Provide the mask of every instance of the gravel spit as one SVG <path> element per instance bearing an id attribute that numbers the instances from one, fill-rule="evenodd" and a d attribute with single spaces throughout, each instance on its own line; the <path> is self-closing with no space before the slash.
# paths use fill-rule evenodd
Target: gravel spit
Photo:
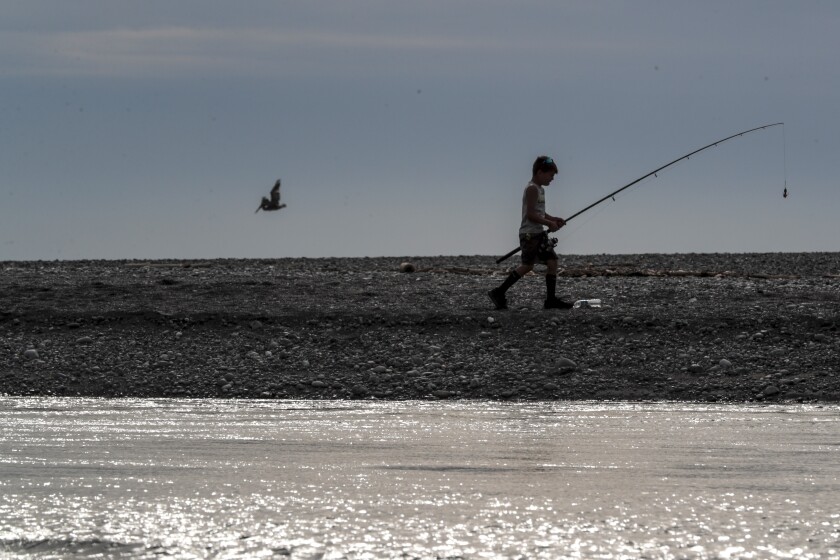
<path id="1" fill-rule="evenodd" d="M 0 261 L 0 394 L 13 395 L 347 399 L 431 399 L 840 402 L 840 253 L 599 255 L 562 256 L 558 292 L 572 300 L 601 298 L 602 308 L 543 310 L 544 282 L 539 273 L 524 278 L 508 293 L 509 310 L 496 311 L 485 292 L 501 282 L 516 259 L 496 265 L 492 256 L 172 261 Z"/>

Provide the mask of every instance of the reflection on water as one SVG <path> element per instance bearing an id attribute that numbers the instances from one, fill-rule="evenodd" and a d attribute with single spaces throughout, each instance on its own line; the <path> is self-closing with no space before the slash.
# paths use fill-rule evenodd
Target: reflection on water
<path id="1" fill-rule="evenodd" d="M 838 407 L 579 404 L 553 403 L 412 403 L 191 400 L 128 400 L 0 398 L 0 556 L 35 558 L 97 557 L 146 558 L 604 558 L 826 558 L 840 556 L 840 416 Z"/>

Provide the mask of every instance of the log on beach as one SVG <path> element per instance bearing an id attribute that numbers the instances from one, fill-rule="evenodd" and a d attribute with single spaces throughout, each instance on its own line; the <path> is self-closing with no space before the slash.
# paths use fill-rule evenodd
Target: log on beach
<path id="1" fill-rule="evenodd" d="M 542 310 L 545 283 L 540 273 L 525 277 L 508 292 L 510 310 L 496 311 L 485 292 L 499 284 L 513 263 L 495 264 L 493 256 L 162 261 L 0 261 L 0 393 L 8 395 L 350 399 L 679 400 L 709 402 L 840 402 L 840 253 L 795 253 L 785 254 L 586 255 L 562 257 L 557 292 L 570 299 L 599 298 L 605 303 L 600 309 Z"/>

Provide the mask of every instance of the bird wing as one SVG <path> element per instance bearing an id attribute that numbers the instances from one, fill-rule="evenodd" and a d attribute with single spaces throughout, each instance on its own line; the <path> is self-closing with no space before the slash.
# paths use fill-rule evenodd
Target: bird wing
<path id="1" fill-rule="evenodd" d="M 280 193 L 281 181 L 278 179 L 271 191 L 271 199 L 274 204 L 278 203 L 280 199 Z"/>

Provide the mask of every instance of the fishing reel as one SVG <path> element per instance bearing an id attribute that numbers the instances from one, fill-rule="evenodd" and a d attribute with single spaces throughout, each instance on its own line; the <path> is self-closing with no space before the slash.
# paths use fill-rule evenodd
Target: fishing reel
<path id="1" fill-rule="evenodd" d="M 548 232 L 544 230 L 541 235 L 539 233 L 540 241 L 539 247 L 542 252 L 545 252 L 551 250 L 558 244 L 558 239 L 555 237 L 549 237 Z M 520 251 L 522 247 L 517 247 L 494 261 L 498 264 Z M 526 239 L 532 239 L 531 234 L 527 234 Z"/>
<path id="2" fill-rule="evenodd" d="M 546 234 L 542 235 L 541 249 L 545 251 L 550 250 L 557 246 L 558 242 L 558 238 L 554 237 L 550 237 Z"/>

